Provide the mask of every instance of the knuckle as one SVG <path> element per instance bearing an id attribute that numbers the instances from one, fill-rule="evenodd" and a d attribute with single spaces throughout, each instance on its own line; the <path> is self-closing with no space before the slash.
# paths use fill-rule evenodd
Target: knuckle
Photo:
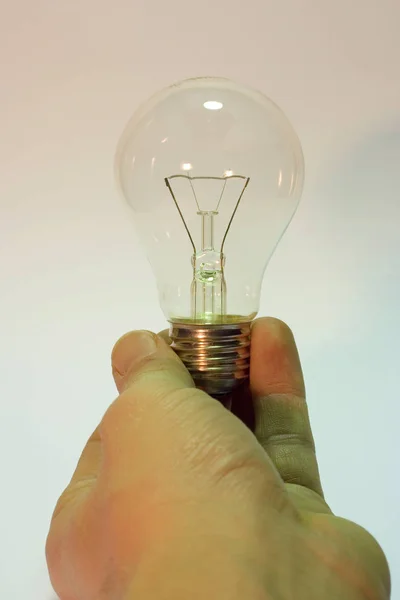
<path id="1" fill-rule="evenodd" d="M 180 362 L 179 363 L 175 356 L 159 358 L 150 356 L 142 359 L 127 375 L 125 379 L 125 388 L 130 387 L 138 387 L 143 385 L 149 385 L 149 393 L 153 392 L 153 385 L 162 383 L 163 382 L 167 383 L 175 381 L 177 385 L 183 385 L 186 387 L 194 387 L 192 379 L 189 374 Z"/>
<path id="2" fill-rule="evenodd" d="M 233 421 L 232 416 L 216 401 L 206 396 L 210 400 L 197 407 L 196 416 L 196 426 L 191 428 L 191 434 L 182 448 L 185 455 L 195 472 L 201 473 L 202 477 L 210 478 L 215 483 L 219 483 L 239 480 L 250 474 L 262 474 L 265 470 L 265 457 L 253 442 L 253 437 L 250 431 L 244 428 L 241 423 Z"/>
<path id="3" fill-rule="evenodd" d="M 145 363 L 142 367 L 130 374 L 122 392 L 109 407 L 103 416 L 100 426 L 100 432 L 102 439 L 113 436 L 120 423 L 124 422 L 132 414 L 143 415 L 146 410 L 156 406 L 164 406 L 163 410 L 178 404 L 184 399 L 188 400 L 192 393 L 198 392 L 194 386 L 193 381 L 188 373 L 184 371 L 177 361 L 170 359 L 159 360 L 155 359 L 144 359 Z"/>
<path id="4" fill-rule="evenodd" d="M 77 505 L 81 503 L 90 492 L 96 482 L 96 476 L 80 477 L 78 480 L 72 481 L 62 493 L 56 505 L 52 518 L 54 520 L 63 512 L 66 510 L 73 510 Z"/>

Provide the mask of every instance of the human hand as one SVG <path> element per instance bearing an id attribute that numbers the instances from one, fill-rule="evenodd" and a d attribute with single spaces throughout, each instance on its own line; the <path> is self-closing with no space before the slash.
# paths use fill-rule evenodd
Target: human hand
<path id="1" fill-rule="evenodd" d="M 87 444 L 70 483 L 58 502 L 53 516 L 46 549 L 51 582 L 62 600 L 173 600 L 214 598 L 220 600 L 386 600 L 389 596 L 390 581 L 386 560 L 378 544 L 363 528 L 333 515 L 323 498 L 306 405 L 303 378 L 295 343 L 289 328 L 275 319 L 259 319 L 253 324 L 250 384 L 255 413 L 255 434 L 223 406 L 196 388 L 179 359 L 161 338 L 145 332 L 134 332 L 123 337 L 113 350 L 113 372 L 119 394 Z"/>

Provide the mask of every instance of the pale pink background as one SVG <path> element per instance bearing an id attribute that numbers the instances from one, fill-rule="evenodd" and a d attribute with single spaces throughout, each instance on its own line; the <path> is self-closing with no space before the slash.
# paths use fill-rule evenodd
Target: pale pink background
<path id="1" fill-rule="evenodd" d="M 123 127 L 138 103 L 160 88 L 187 76 L 224 75 L 251 85 L 271 96 L 289 115 L 303 143 L 307 172 L 303 204 L 271 263 L 265 281 L 261 314 L 272 314 L 287 320 L 297 336 L 308 384 L 309 403 L 327 497 L 335 511 L 359 522 L 375 534 L 389 556 L 394 582 L 394 598 L 400 598 L 398 432 L 399 428 L 400 248 L 400 39 L 398 32 L 400 5 L 397 0 L 302 0 L 206 0 L 202 2 L 149 0 L 72 0 L 2 0 L 0 10 L 0 243 L 1 329 L 0 356 L 1 432 L 0 597 L 9 600 L 49 600 L 53 597 L 46 573 L 43 549 L 50 515 L 59 492 L 67 482 L 84 442 L 115 395 L 109 367 L 109 352 L 118 336 L 130 328 L 164 328 L 152 276 L 113 184 L 113 152 Z"/>

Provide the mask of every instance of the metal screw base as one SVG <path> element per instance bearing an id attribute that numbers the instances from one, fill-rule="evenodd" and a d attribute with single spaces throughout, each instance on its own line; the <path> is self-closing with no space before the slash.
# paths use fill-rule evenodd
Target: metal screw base
<path id="1" fill-rule="evenodd" d="M 239 386 L 249 377 L 250 359 L 250 335 L 251 323 L 207 324 L 199 324 L 171 322 L 170 331 L 170 337 L 172 341 L 172 347 L 181 359 L 191 374 L 197 387 L 220 400 Z"/>

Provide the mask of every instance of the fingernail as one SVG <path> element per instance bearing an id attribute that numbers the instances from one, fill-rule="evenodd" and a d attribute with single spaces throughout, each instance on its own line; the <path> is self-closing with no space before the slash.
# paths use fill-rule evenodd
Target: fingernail
<path id="1" fill-rule="evenodd" d="M 147 357 L 155 353 L 157 347 L 156 336 L 150 332 L 146 331 L 134 331 L 123 336 L 116 344 L 112 352 L 112 364 L 113 370 L 117 372 L 120 376 L 124 376 L 132 367 L 134 363 Z"/>

